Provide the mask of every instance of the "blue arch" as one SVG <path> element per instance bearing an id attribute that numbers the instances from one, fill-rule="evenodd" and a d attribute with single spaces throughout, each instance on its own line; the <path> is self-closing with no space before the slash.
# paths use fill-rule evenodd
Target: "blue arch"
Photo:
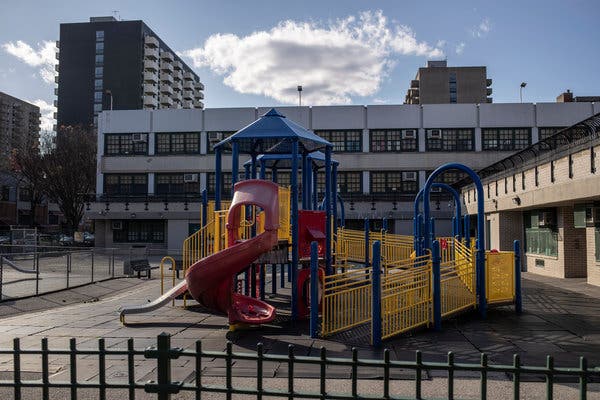
<path id="1" fill-rule="evenodd" d="M 460 235 L 460 229 L 461 213 L 462 215 L 460 196 L 456 190 L 449 185 L 444 183 L 434 182 L 431 187 L 438 187 L 448 192 L 453 196 L 455 203 L 455 220 L 453 225 L 453 229 L 454 235 Z M 415 251 L 417 248 L 418 238 L 418 234 L 416 225 L 420 207 L 420 203 L 422 199 L 424 189 L 422 188 L 418 193 L 415 199 L 414 204 L 414 220 L 415 224 L 414 235 Z"/>
<path id="2" fill-rule="evenodd" d="M 339 193 L 337 193 L 337 201 L 340 207 L 340 215 L 341 227 L 345 226 L 345 207 L 343 199 Z M 319 203 L 318 210 L 325 210 L 325 199 L 323 199 L 323 200 L 320 204 Z"/>
<path id="3" fill-rule="evenodd" d="M 484 197 L 483 188 L 480 178 L 471 168 L 459 163 L 449 163 L 441 166 L 434 170 L 427 180 L 423 189 L 424 211 L 423 237 L 426 248 L 431 248 L 430 225 L 426 222 L 430 221 L 430 192 L 436 178 L 445 171 L 455 169 L 467 173 L 474 183 L 476 188 L 477 196 L 477 231 L 476 256 L 477 292 L 479 296 L 479 310 L 482 318 L 486 318 L 487 302 L 485 288 L 485 263 L 483 250 L 485 245 L 484 228 L 484 205 L 483 201 Z"/>

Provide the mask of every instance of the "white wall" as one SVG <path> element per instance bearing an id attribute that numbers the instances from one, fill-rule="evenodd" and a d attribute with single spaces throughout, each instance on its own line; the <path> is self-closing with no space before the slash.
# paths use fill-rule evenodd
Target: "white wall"
<path id="1" fill-rule="evenodd" d="M 481 104 L 479 107 L 479 119 L 481 127 L 530 127 L 535 125 L 535 105 L 528 103 L 506 103 L 504 104 Z"/>
<path id="2" fill-rule="evenodd" d="M 367 107 L 367 127 L 370 129 L 388 129 L 392 128 L 407 129 L 419 128 L 421 125 L 421 107 L 418 105 L 376 105 Z"/>
<path id="3" fill-rule="evenodd" d="M 256 120 L 256 108 L 220 108 L 218 109 L 204 109 L 204 131 L 236 131 Z"/>
<path id="4" fill-rule="evenodd" d="M 477 124 L 477 104 L 428 104 L 422 106 L 423 118 L 423 128 L 464 128 L 475 127 Z"/>
<path id="5" fill-rule="evenodd" d="M 161 109 L 152 112 L 152 126 L 154 132 L 197 132 L 202 131 L 202 110 L 198 109 Z"/>
<path id="6" fill-rule="evenodd" d="M 537 103 L 536 108 L 537 126 L 542 127 L 568 126 L 572 125 L 593 115 L 593 103 Z"/>
<path id="7" fill-rule="evenodd" d="M 312 116 L 313 120 L 312 127 L 313 130 L 328 129 L 362 129 L 365 125 L 365 115 L 366 111 L 364 106 L 316 106 L 312 108 Z"/>

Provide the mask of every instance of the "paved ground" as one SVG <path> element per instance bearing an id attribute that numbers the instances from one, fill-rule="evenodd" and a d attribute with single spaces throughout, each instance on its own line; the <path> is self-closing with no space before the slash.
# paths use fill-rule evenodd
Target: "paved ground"
<path id="1" fill-rule="evenodd" d="M 150 314 L 128 317 L 128 326 L 122 326 L 118 319 L 118 306 L 126 304 L 142 304 L 154 298 L 159 292 L 159 280 L 143 281 L 128 279 L 112 281 L 121 288 L 94 303 L 81 303 L 52 308 L 42 312 L 24 312 L 19 300 L 11 304 L 0 303 L 0 315 L 6 315 L 9 308 L 22 310 L 20 315 L 0 317 L 0 348 L 12 347 L 12 338 L 20 337 L 22 348 L 39 348 L 41 337 L 49 337 L 50 348 L 67 348 L 69 338 L 76 337 L 79 348 L 97 348 L 97 337 L 104 337 L 109 348 L 124 348 L 128 337 L 134 338 L 136 349 L 154 344 L 158 333 L 165 332 L 172 334 L 172 345 L 193 350 L 196 339 L 201 339 L 203 350 L 225 350 L 227 339 L 233 343 L 234 351 L 246 352 L 255 350 L 257 342 L 262 342 L 267 354 L 287 354 L 289 345 L 293 343 L 295 355 L 318 355 L 323 345 L 329 357 L 349 357 L 352 347 L 357 347 L 361 358 L 381 358 L 383 351 L 370 348 L 363 339 L 366 331 L 362 329 L 326 340 L 308 338 L 308 323 L 291 324 L 283 314 L 273 325 L 255 329 L 230 333 L 226 330 L 226 317 L 208 314 L 198 306 L 187 309 L 169 306 Z M 423 330 L 385 342 L 385 347 L 391 349 L 391 359 L 412 360 L 416 349 L 422 350 L 425 361 L 443 361 L 448 351 L 456 352 L 456 362 L 479 362 L 479 352 L 487 352 L 491 363 L 510 363 L 514 353 L 520 353 L 523 363 L 543 365 L 547 354 L 554 355 L 556 366 L 577 366 L 579 356 L 587 356 L 590 366 L 600 366 L 600 288 L 590 286 L 580 279 L 560 280 L 524 274 L 524 315 L 517 316 L 509 306 L 490 310 L 487 320 L 482 321 L 474 314 L 466 314 L 444 322 L 443 332 Z M 78 362 L 78 377 L 82 380 L 97 380 L 97 359 L 93 356 L 80 356 Z M 110 356 L 107 361 L 107 379 L 126 379 L 126 362 L 123 356 Z M 221 379 L 225 370 L 223 361 L 210 358 L 203 360 L 203 375 L 208 381 Z M 287 364 L 273 363 L 264 364 L 264 374 L 274 385 L 281 384 L 287 376 Z M 136 379 L 143 381 L 156 378 L 155 363 L 140 356 L 136 360 Z M 68 380 L 68 360 L 61 356 L 51 356 L 51 379 Z M 174 361 L 174 378 L 189 380 L 193 370 L 193 360 L 182 358 Z M 299 364 L 293 374 L 310 387 L 316 383 L 308 378 L 318 377 L 318 369 Z M 234 375 L 241 378 L 256 375 L 255 361 L 235 361 Z M 41 370 L 39 356 L 23 356 L 23 371 L 39 376 Z M 334 378 L 337 386 L 351 375 L 348 367 L 328 367 L 328 378 Z M 441 374 L 427 373 L 432 393 L 443 393 L 444 381 Z M 0 355 L 0 380 L 12 369 L 12 357 Z M 471 379 L 477 374 L 466 374 L 458 387 L 469 393 L 478 385 Z M 381 378 L 382 371 L 374 368 L 360 368 L 359 378 Z M 573 385 L 562 382 L 561 391 L 555 398 L 574 398 Z M 395 371 L 392 376 L 396 380 L 409 382 L 413 375 L 408 371 Z M 506 375 L 494 376 L 495 384 L 506 384 L 507 390 L 512 387 Z M 600 388 L 593 384 L 590 398 L 600 398 Z M 536 398 L 541 392 L 536 389 L 524 393 L 525 398 Z M 499 399 L 509 392 L 499 389 L 489 393 Z M 270 299 L 276 302 L 288 300 L 284 294 Z M 542 377 L 528 377 L 534 386 Z M 125 287 L 127 282 L 133 282 L 131 287 Z"/>

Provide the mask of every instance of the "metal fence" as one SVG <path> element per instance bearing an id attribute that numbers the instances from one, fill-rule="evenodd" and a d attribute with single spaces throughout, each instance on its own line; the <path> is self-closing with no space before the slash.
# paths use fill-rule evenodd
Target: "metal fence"
<path id="1" fill-rule="evenodd" d="M 0 255 L 0 301 L 17 299 L 44 294 L 113 278 L 127 276 L 128 262 L 134 259 L 147 259 L 151 265 L 158 268 L 161 258 L 166 254 L 172 254 L 176 260 L 181 260 L 180 249 L 176 252 L 161 249 L 149 250 L 145 247 L 137 248 L 132 247 L 128 248 L 61 247 L 39 246 L 32 252 L 25 252 L 20 246 L 2 246 L 4 251 Z M 181 262 L 177 261 L 177 267 L 181 267 Z"/>
<path id="2" fill-rule="evenodd" d="M 445 362 L 425 362 L 421 352 L 416 351 L 414 360 L 392 360 L 390 350 L 384 350 L 382 359 L 359 359 L 357 349 L 352 349 L 351 358 L 330 357 L 325 347 L 320 349 L 317 356 L 297 355 L 293 345 L 289 346 L 287 354 L 265 354 L 265 347 L 259 342 L 256 352 L 234 352 L 232 343 L 227 343 L 225 351 L 205 351 L 200 340 L 190 349 L 172 347 L 170 334 L 158 334 L 156 345 L 143 349 L 136 348 L 133 338 L 128 340 L 126 348 L 118 349 L 108 347 L 105 339 L 100 338 L 96 349 L 80 349 L 74 338 L 70 340 L 68 349 L 51 349 L 47 339 L 42 339 L 40 348 L 22 348 L 20 339 L 14 339 L 12 349 L 0 349 L 0 355 L 12 358 L 12 378 L 0 380 L 0 395 L 17 399 L 31 396 L 31 390 L 38 390 L 36 398 L 49 399 L 55 391 L 62 391 L 62 398 L 78 399 L 79 395 L 83 397 L 131 399 L 142 396 L 166 400 L 173 396 L 199 399 L 208 394 L 220 394 L 227 399 L 240 395 L 262 398 L 369 399 L 425 398 L 428 376 L 437 375 L 439 384 L 435 397 L 462 398 L 466 379 L 478 386 L 478 397 L 484 400 L 488 395 L 488 385 L 500 380 L 503 384 L 502 398 L 520 399 L 523 380 L 537 379 L 536 394 L 545 392 L 545 398 L 551 399 L 557 388 L 556 382 L 574 381 L 570 396 L 585 399 L 591 390 L 587 385 L 600 380 L 600 367 L 588 367 L 586 359 L 581 357 L 576 367 L 555 367 L 553 358 L 549 355 L 544 366 L 523 365 L 518 355 L 514 355 L 512 364 L 490 364 L 486 354 L 481 354 L 478 363 L 455 362 L 455 354 L 449 352 Z M 31 356 L 41 360 L 41 374 L 34 379 L 27 376 L 24 367 Z M 62 357 L 67 365 L 60 380 L 50 374 L 51 360 Z M 347 370 L 350 382 L 340 385 L 328 376 L 333 370 Z M 284 382 L 278 382 L 264 377 L 266 369 L 276 363 Z M 205 371 L 206 364 L 222 363 L 222 373 L 218 380 Z M 253 372 L 242 380 L 236 373 L 236 369 L 241 363 Z M 107 373 L 107 359 L 112 365 L 118 361 L 123 362 L 118 373 Z M 84 364 L 93 365 L 94 371 L 88 371 L 89 378 L 83 378 L 79 367 Z M 399 373 L 407 384 L 397 386 Z M 304 379 L 309 369 L 312 379 Z M 90 390 L 96 392 L 98 396 L 90 396 Z M 373 385 L 365 385 L 365 381 L 377 383 Z M 467 395 L 473 399 L 473 392 Z"/>

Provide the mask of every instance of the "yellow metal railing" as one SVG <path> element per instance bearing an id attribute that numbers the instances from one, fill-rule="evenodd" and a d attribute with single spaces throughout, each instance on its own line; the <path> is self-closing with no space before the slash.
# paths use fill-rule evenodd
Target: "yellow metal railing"
<path id="1" fill-rule="evenodd" d="M 463 241 L 453 240 L 451 246 L 447 246 L 448 251 L 453 248 L 452 254 L 445 254 L 446 261 L 442 260 L 440 265 L 441 277 L 441 293 L 440 291 L 442 317 L 445 317 L 476 305 L 476 294 L 475 285 L 476 273 L 473 248 L 468 248 Z"/>
<path id="2" fill-rule="evenodd" d="M 372 283 L 371 268 L 360 268 L 324 277 L 322 304 L 322 317 L 321 332 L 322 336 L 326 336 L 358 326 L 368 322 L 371 320 Z"/>
<path id="3" fill-rule="evenodd" d="M 514 273 L 515 269 L 514 260 L 514 252 L 498 252 L 496 253 L 486 252 L 485 274 L 486 282 L 486 296 L 489 304 L 497 303 L 510 302 L 514 301 L 515 295 L 515 278 Z"/>
<path id="4" fill-rule="evenodd" d="M 176 283 L 176 275 L 177 273 L 176 262 L 174 258 L 170 256 L 166 256 L 161 259 L 160 265 L 161 287 L 161 295 L 163 295 L 165 291 L 165 280 L 171 277 L 171 287 L 175 287 Z M 169 277 L 165 273 L 165 262 L 170 262 L 171 268 L 171 273 Z M 172 304 L 174 307 L 175 299 L 173 299 Z"/>
<path id="5" fill-rule="evenodd" d="M 215 242 L 215 221 L 214 219 L 184 240 L 183 247 L 183 268 L 184 274 L 187 270 L 187 268 L 197 261 L 211 254 L 213 254 L 216 243 Z"/>
<path id="6" fill-rule="evenodd" d="M 392 234 L 382 231 L 378 232 L 369 232 L 369 259 L 372 259 L 372 245 L 376 240 L 381 242 L 382 265 L 391 264 L 400 260 L 409 259 L 413 249 L 413 240 L 412 236 L 400 235 Z M 364 231 L 341 228 L 337 230 L 335 253 L 343 254 L 348 261 L 355 262 L 364 262 L 365 258 L 365 236 Z"/>
<path id="7" fill-rule="evenodd" d="M 382 276 L 382 338 L 385 339 L 430 323 L 431 319 L 432 285 L 432 277 L 431 258 L 428 254 L 420 261 L 424 264 L 418 267 L 402 270 L 396 270 Z"/>

